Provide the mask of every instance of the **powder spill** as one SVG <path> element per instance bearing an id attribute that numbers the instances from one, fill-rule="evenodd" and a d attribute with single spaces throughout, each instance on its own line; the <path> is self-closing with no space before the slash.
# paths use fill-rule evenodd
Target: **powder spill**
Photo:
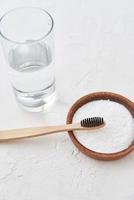
<path id="1" fill-rule="evenodd" d="M 75 131 L 75 135 L 76 137 L 82 145 L 94 151 L 105 153 L 113 153 L 119 151 L 120 151 L 126 148 L 130 145 L 134 138 L 134 121 L 131 115 L 127 109 L 123 106 L 117 103 L 107 100 L 98 100 L 100 101 L 96 101 L 86 104 L 79 109 L 76 113 L 74 117 L 73 122 L 78 122 L 83 119 L 86 118 L 90 117 L 97 116 L 103 117 L 105 122 L 106 122 L 106 126 L 104 128 L 92 131 L 85 131 L 81 132 Z"/>

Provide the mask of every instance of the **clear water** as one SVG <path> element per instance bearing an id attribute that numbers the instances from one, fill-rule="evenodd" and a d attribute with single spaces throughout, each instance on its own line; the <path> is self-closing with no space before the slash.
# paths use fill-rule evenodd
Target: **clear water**
<path id="1" fill-rule="evenodd" d="M 8 57 L 10 68 L 10 74 L 11 82 L 15 91 L 18 101 L 19 101 L 26 106 L 39 106 L 39 104 L 43 104 L 44 103 L 43 98 L 50 95 L 54 92 L 54 87 L 52 90 L 51 88 L 54 84 L 54 68 L 52 60 L 52 55 L 50 50 L 48 46 L 37 43 L 35 44 L 30 44 L 26 43 L 28 44 L 23 44 L 19 45 L 15 48 L 10 51 Z"/>

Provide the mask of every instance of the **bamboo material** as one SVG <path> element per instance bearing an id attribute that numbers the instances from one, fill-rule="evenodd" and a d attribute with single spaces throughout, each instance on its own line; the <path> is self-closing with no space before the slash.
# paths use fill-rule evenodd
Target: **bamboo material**
<path id="1" fill-rule="evenodd" d="M 57 126 L 38 127 L 30 128 L 14 129 L 10 130 L 6 130 L 0 131 L 0 142 L 10 140 L 14 140 L 28 138 L 41 136 L 50 134 L 62 132 L 66 131 L 79 130 L 92 130 L 100 128 L 101 128 L 106 124 L 99 125 L 101 126 L 91 127 L 82 127 L 80 123 L 75 123 L 77 124 L 72 124 Z"/>

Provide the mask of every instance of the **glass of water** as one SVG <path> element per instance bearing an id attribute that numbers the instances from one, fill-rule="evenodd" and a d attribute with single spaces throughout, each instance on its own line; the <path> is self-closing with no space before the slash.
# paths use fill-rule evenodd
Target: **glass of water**
<path id="1" fill-rule="evenodd" d="M 54 44 L 53 29 L 54 23 L 52 18 L 50 14 L 44 10 L 40 8 L 30 7 L 23 7 L 21 8 L 16 8 L 8 12 L 1 18 L 0 23 L 0 32 L 2 44 L 4 52 L 8 65 L 9 77 L 17 100 L 22 106 L 28 110 L 33 111 L 39 111 L 43 109 L 49 105 L 54 101 L 56 95 L 55 92 L 54 64 Z"/>

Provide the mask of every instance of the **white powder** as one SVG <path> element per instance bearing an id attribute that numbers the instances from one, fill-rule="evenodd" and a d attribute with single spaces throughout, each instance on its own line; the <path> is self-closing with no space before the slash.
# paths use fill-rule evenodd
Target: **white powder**
<path id="1" fill-rule="evenodd" d="M 134 138 L 134 121 L 131 115 L 127 109 L 123 106 L 117 103 L 107 100 L 99 100 L 101 101 L 96 101 L 86 104 L 79 109 L 76 113 L 74 117 L 73 122 L 78 122 L 83 119 L 86 118 L 90 117 L 97 116 L 103 117 L 106 123 L 106 125 L 104 128 L 88 132 L 87 131 L 79 132 L 75 131 L 75 135 L 81 144 L 82 144 L 86 147 L 98 152 L 106 153 L 110 153 L 119 151 L 124 149 L 128 147 L 133 140 Z"/>

